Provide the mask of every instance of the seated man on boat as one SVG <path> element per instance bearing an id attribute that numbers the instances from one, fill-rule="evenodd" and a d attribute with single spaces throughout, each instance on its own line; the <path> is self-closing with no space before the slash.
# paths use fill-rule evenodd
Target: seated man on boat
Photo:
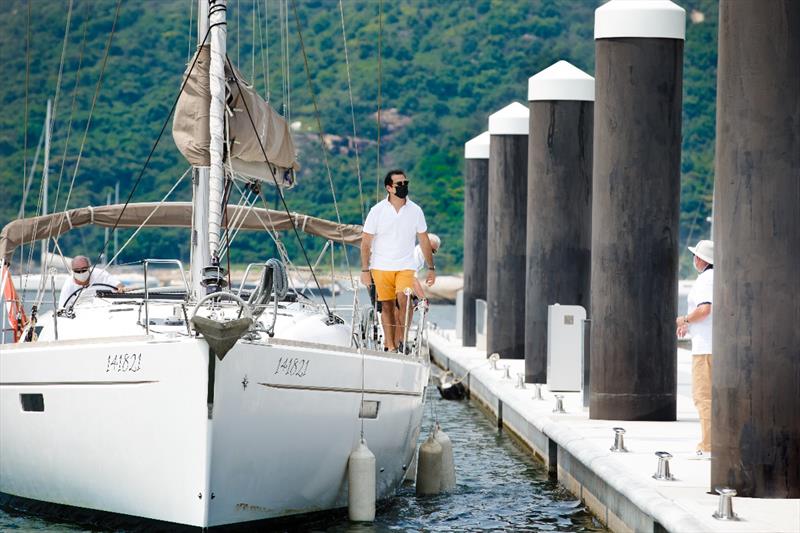
<path id="1" fill-rule="evenodd" d="M 115 290 L 118 292 L 124 292 L 124 285 L 115 277 L 99 267 L 92 268 L 90 261 L 87 256 L 77 256 L 72 259 L 71 265 L 72 277 L 65 282 L 61 290 L 59 300 L 59 309 L 63 309 L 67 304 L 74 304 L 80 290 L 81 294 L 85 290 Z"/>
<path id="2" fill-rule="evenodd" d="M 366 286 L 375 285 L 379 302 L 393 302 L 381 306 L 381 318 L 384 334 L 384 348 L 394 352 L 405 335 L 404 312 L 408 299 L 404 292 L 406 288 L 413 290 L 416 267 L 414 256 L 415 241 L 418 239 L 428 272 L 426 282 L 430 286 L 435 282 L 435 269 L 432 250 L 424 214 L 421 208 L 408 198 L 408 179 L 402 170 L 393 170 L 387 173 L 384 181 L 387 197 L 371 208 L 363 227 L 361 247 L 362 281 Z M 397 299 L 399 309 L 392 303 Z"/>

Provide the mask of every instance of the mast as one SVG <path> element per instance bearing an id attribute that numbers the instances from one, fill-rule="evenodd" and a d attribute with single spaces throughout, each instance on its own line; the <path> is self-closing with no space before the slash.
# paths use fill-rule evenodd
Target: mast
<path id="1" fill-rule="evenodd" d="M 224 140 L 224 120 L 226 93 L 225 67 L 226 55 L 226 0 L 209 0 L 209 23 L 211 27 L 210 40 L 211 41 L 209 75 L 211 102 L 209 113 L 210 119 L 210 134 L 209 219 L 208 227 L 210 254 L 213 262 L 218 259 L 219 247 L 219 235 L 222 218 L 222 208 L 224 181 L 223 156 Z"/>
<path id="2" fill-rule="evenodd" d="M 193 298 L 198 301 L 204 294 L 204 288 L 202 284 L 202 269 L 210 263 L 210 254 L 208 234 L 206 230 L 208 223 L 209 177 L 209 167 L 194 166 L 193 171 L 193 219 L 191 241 L 191 258 L 190 267 Z M 203 41 L 209 28 L 209 20 L 208 16 L 209 0 L 198 0 L 198 47 Z"/>
<path id="3" fill-rule="evenodd" d="M 51 138 L 51 129 L 52 121 L 51 117 L 52 109 L 52 102 L 48 98 L 46 110 L 44 152 L 42 178 L 42 204 L 41 215 L 48 215 L 48 205 L 49 201 L 48 197 L 49 179 L 49 161 Z M 41 254 L 42 278 L 45 274 L 45 269 L 48 246 L 48 239 L 43 239 L 41 245 Z"/>

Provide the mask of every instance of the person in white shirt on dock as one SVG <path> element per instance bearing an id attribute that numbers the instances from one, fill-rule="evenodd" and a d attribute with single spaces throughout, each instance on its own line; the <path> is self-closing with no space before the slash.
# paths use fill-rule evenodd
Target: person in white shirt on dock
<path id="1" fill-rule="evenodd" d="M 699 414 L 701 426 L 701 441 L 697 446 L 697 455 L 710 455 L 711 449 L 710 435 L 711 421 L 712 388 L 711 375 L 713 280 L 713 241 L 701 239 L 695 247 L 688 247 L 694 255 L 693 263 L 696 270 L 700 273 L 688 295 L 688 315 L 676 318 L 677 336 L 682 339 L 690 332 L 692 345 L 692 383 L 693 399 Z"/>
<path id="2" fill-rule="evenodd" d="M 96 291 L 99 290 L 115 290 L 118 292 L 124 292 L 124 285 L 114 276 L 110 274 L 103 269 L 98 267 L 92 268 L 90 261 L 86 256 L 77 256 L 72 259 L 71 265 L 72 273 L 72 277 L 64 283 L 61 289 L 59 300 L 59 309 L 63 309 L 67 305 L 73 305 L 78 297 L 78 290 L 82 293 L 88 290 Z"/>
<path id="3" fill-rule="evenodd" d="M 367 286 L 375 284 L 378 301 L 382 302 L 381 319 L 383 325 L 385 350 L 396 351 L 405 334 L 405 311 L 408 299 L 404 292 L 406 288 L 413 290 L 416 267 L 414 256 L 415 242 L 418 238 L 427 269 L 426 283 L 431 286 L 435 280 L 435 269 L 431 245 L 427 232 L 427 226 L 422 209 L 407 197 L 409 180 L 402 170 L 392 170 L 385 176 L 384 185 L 388 194 L 386 198 L 371 208 L 364 224 L 361 245 L 362 283 Z"/>

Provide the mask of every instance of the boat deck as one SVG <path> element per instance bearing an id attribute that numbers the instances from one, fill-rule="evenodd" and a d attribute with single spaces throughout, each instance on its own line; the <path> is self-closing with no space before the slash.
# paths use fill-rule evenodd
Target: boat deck
<path id="1" fill-rule="evenodd" d="M 717 509 L 719 496 L 709 493 L 711 461 L 696 458 L 695 449 L 700 433 L 699 420 L 691 398 L 691 354 L 686 350 L 678 350 L 678 385 L 677 422 L 645 422 L 590 420 L 580 392 L 563 393 L 564 414 L 554 414 L 555 397 L 542 385 L 543 401 L 533 400 L 533 385 L 521 390 L 516 388 L 516 374 L 524 371 L 524 360 L 500 360 L 498 369 L 510 364 L 512 380 L 503 379 L 504 371 L 491 369 L 484 350 L 462 347 L 452 330 L 433 330 L 429 336 L 432 359 L 442 367 L 451 370 L 457 378 L 470 374 L 463 381 L 470 393 L 503 428 L 513 433 L 558 476 L 560 483 L 585 503 L 596 516 L 614 532 L 661 532 L 789 533 L 800 531 L 800 499 L 760 499 L 737 497 L 733 498 L 733 509 L 741 521 L 719 521 L 711 517 Z M 656 451 L 667 451 L 673 455 L 669 466 L 676 481 L 657 481 L 652 476 L 657 468 Z M 613 453 L 609 450 L 614 441 L 613 427 L 625 427 L 625 445 L 631 453 Z"/>

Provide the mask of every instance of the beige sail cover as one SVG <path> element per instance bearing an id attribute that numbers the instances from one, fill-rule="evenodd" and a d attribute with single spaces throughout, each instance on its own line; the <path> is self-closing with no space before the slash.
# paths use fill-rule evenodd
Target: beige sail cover
<path id="1" fill-rule="evenodd" d="M 237 172 L 272 183 L 272 174 L 267 165 L 260 145 L 263 143 L 264 149 L 281 186 L 290 187 L 294 184 L 294 175 L 286 170 L 298 168 L 295 156 L 295 148 L 287 121 L 270 107 L 244 79 L 240 72 L 226 63 L 225 74 L 227 81 L 227 108 L 232 114 L 226 114 L 230 138 L 231 164 Z M 178 101 L 173 121 L 173 137 L 177 147 L 192 166 L 209 166 L 209 111 L 210 101 L 209 76 L 210 46 L 203 46 L 196 53 L 197 61 Z M 248 110 L 259 135 L 254 133 Z M 193 58 L 184 75 L 185 80 L 193 63 Z"/>
<path id="2" fill-rule="evenodd" d="M 21 244 L 59 236 L 74 228 L 91 224 L 104 227 L 113 227 L 119 218 L 118 228 L 153 227 L 177 227 L 190 228 L 192 223 L 192 206 L 190 202 L 152 203 L 131 203 L 123 210 L 123 204 L 94 207 L 85 207 L 47 215 L 15 220 L 7 224 L 0 233 L 0 257 L 9 263 L 17 247 Z M 259 208 L 228 205 L 226 222 L 232 227 L 248 230 L 288 230 L 292 228 L 292 219 L 300 231 L 340 243 L 359 246 L 361 238 L 361 226 L 342 224 L 293 212 L 290 219 L 286 212 Z"/>

